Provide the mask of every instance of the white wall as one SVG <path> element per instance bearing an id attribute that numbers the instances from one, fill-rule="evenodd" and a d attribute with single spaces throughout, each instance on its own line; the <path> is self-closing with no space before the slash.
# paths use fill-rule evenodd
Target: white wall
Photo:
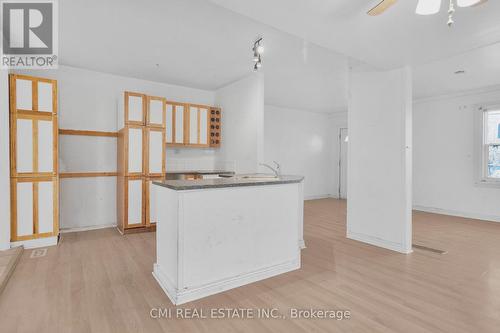
<path id="1" fill-rule="evenodd" d="M 490 104 L 500 104 L 500 90 L 482 93 L 478 92 L 460 96 L 445 96 L 431 100 L 416 102 L 414 106 L 414 205 L 415 209 L 474 218 L 496 221 L 500 222 L 500 188 L 486 187 L 482 185 L 477 185 L 475 163 L 479 164 L 476 155 L 474 120 L 475 105 L 483 103 Z"/>
<path id="2" fill-rule="evenodd" d="M 60 66 L 59 70 L 43 71 L 17 71 L 20 73 L 57 79 L 59 95 L 59 128 L 71 129 L 117 131 L 117 110 L 118 100 L 125 90 L 160 96 L 176 101 L 213 105 L 215 97 L 214 92 L 119 76 L 65 66 Z M 60 224 L 62 228 L 78 228 L 116 224 L 116 178 L 97 178 L 61 179 Z M 116 171 L 116 139 L 104 138 L 60 136 L 60 151 L 59 156 L 61 172 Z M 191 168 L 190 162 L 196 163 L 201 159 L 214 161 L 214 151 L 193 150 L 188 152 L 169 150 L 167 154 L 167 166 L 172 166 L 178 158 L 186 168 Z"/>
<path id="3" fill-rule="evenodd" d="M 7 70 L 0 70 L 0 250 L 4 250 L 10 248 L 10 184 L 9 131 L 9 83 Z"/>
<path id="4" fill-rule="evenodd" d="M 331 190 L 330 192 L 332 197 L 337 198 L 339 197 L 339 167 L 340 149 L 339 134 L 341 128 L 348 128 L 347 119 L 347 111 L 343 112 L 332 113 L 330 116 L 330 122 L 329 129 L 333 135 L 332 142 L 332 147 L 331 152 L 329 155 L 330 162 L 332 166 L 331 179 L 328 179 Z"/>
<path id="5" fill-rule="evenodd" d="M 411 88 L 411 72 L 407 68 L 385 72 L 351 73 L 348 120 L 349 124 L 347 222 L 347 237 L 357 240 L 404 253 L 412 252 L 411 239 L 411 115 L 412 105 Z"/>
<path id="6" fill-rule="evenodd" d="M 332 184 L 335 173 L 333 166 L 333 154 L 334 138 L 337 134 L 332 127 L 331 115 L 326 113 L 317 113 L 300 110 L 265 105 L 264 126 L 264 161 L 273 166 L 272 160 L 280 162 L 283 174 L 305 175 L 304 193 L 305 199 L 328 197 L 335 193 Z"/>
<path id="7" fill-rule="evenodd" d="M 220 106 L 223 110 L 222 119 L 222 138 L 220 150 L 217 153 L 217 164 L 223 164 L 233 163 L 234 169 L 237 173 L 256 173 L 259 169 L 258 164 L 263 161 L 264 155 L 264 80 L 263 74 L 257 73 L 252 74 L 236 82 L 230 84 L 216 91 L 216 105 Z"/>

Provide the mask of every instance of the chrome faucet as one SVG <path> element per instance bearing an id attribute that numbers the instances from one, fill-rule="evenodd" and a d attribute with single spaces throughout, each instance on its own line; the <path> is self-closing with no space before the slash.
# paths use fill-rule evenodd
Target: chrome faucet
<path id="1" fill-rule="evenodd" d="M 272 162 L 277 166 L 275 168 L 265 163 L 260 163 L 260 165 L 269 168 L 271 170 L 272 170 L 276 177 L 281 177 L 281 167 L 279 163 L 275 161 Z"/>

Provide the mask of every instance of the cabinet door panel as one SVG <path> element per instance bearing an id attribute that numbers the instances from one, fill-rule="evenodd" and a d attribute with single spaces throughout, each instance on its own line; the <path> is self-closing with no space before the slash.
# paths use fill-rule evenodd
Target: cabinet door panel
<path id="1" fill-rule="evenodd" d="M 163 133 L 159 131 L 149 131 L 149 173 L 162 173 L 163 167 Z"/>
<path id="2" fill-rule="evenodd" d="M 184 107 L 182 106 L 175 106 L 175 143 L 180 143 L 180 144 L 184 143 Z"/>
<path id="3" fill-rule="evenodd" d="M 16 79 L 16 108 L 19 110 L 33 110 L 32 99 L 32 80 Z"/>
<path id="4" fill-rule="evenodd" d="M 142 144 L 143 138 L 143 134 L 142 129 L 136 128 L 129 128 L 128 139 L 128 173 L 143 173 L 143 154 L 142 150 L 143 142 Z"/>
<path id="5" fill-rule="evenodd" d="M 142 122 L 144 121 L 143 106 L 143 98 L 139 96 L 129 96 L 128 101 L 128 120 L 131 121 Z"/>
<path id="6" fill-rule="evenodd" d="M 152 99 L 151 99 L 149 103 L 149 124 L 153 125 L 164 126 L 163 121 L 164 116 L 163 115 L 163 104 L 164 104 L 162 100 Z"/>
<path id="7" fill-rule="evenodd" d="M 169 143 L 173 143 L 173 105 L 167 103 L 166 108 L 166 126 L 165 124 L 166 130 L 166 142 Z"/>
<path id="8" fill-rule="evenodd" d="M 53 160 L 54 162 L 53 136 L 53 125 L 52 121 L 38 121 L 38 166 L 39 172 L 54 172 Z"/>
<path id="9" fill-rule="evenodd" d="M 53 99 L 52 90 L 53 86 L 51 83 L 43 82 L 38 82 L 38 111 L 51 112 L 53 112 Z"/>
<path id="10" fill-rule="evenodd" d="M 151 224 L 155 224 L 157 220 L 156 209 L 156 201 L 155 196 L 153 192 L 153 185 L 151 180 L 149 180 L 147 186 L 149 201 L 149 223 Z"/>
<path id="11" fill-rule="evenodd" d="M 143 179 L 136 179 L 130 180 L 129 178 L 127 188 L 128 186 L 128 195 L 127 199 L 128 205 L 128 225 L 138 224 L 142 224 L 143 221 L 142 216 L 143 184 Z"/>
<path id="12" fill-rule="evenodd" d="M 39 216 L 38 225 L 38 233 L 44 233 L 53 232 L 54 222 L 54 213 L 53 206 L 54 202 L 53 197 L 54 183 L 51 181 L 44 181 L 38 183 L 38 218 Z"/>
<path id="13" fill-rule="evenodd" d="M 199 143 L 204 145 L 208 144 L 209 127 L 208 122 L 208 118 L 209 114 L 208 109 L 201 108 L 199 113 L 200 119 L 200 127 L 199 132 L 200 134 Z"/>
<path id="14" fill-rule="evenodd" d="M 189 120 L 189 144 L 197 144 L 198 142 L 198 120 L 199 122 L 198 116 L 199 116 L 198 112 L 198 108 L 194 107 L 190 107 L 189 109 L 190 113 Z"/>
<path id="15" fill-rule="evenodd" d="M 33 225 L 33 183 L 27 182 L 17 183 L 16 193 L 17 191 L 16 205 L 17 209 L 17 221 L 16 219 L 17 227 L 17 236 L 25 236 L 34 234 Z"/>
<path id="16" fill-rule="evenodd" d="M 17 119 L 16 152 L 16 168 L 18 173 L 29 173 L 33 172 L 33 121 L 25 119 Z"/>

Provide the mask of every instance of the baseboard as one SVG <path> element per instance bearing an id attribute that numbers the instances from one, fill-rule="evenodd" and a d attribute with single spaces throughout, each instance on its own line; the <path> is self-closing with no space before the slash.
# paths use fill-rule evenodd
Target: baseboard
<path id="1" fill-rule="evenodd" d="M 171 282 L 158 264 L 154 264 L 154 268 L 153 275 L 170 300 L 174 305 L 178 305 L 216 294 L 231 289 L 278 275 L 295 270 L 300 268 L 300 252 L 299 254 L 299 258 L 295 260 L 270 267 L 241 275 L 236 277 L 226 279 L 198 287 L 179 291 Z"/>
<path id="2" fill-rule="evenodd" d="M 95 230 L 109 228 L 113 228 L 117 227 L 117 224 L 108 224 L 104 225 L 99 225 L 83 227 L 71 228 L 63 228 L 60 230 L 60 234 L 61 233 L 79 232 L 86 231 Z"/>
<path id="3" fill-rule="evenodd" d="M 452 210 L 444 209 L 433 207 L 422 206 L 418 205 L 414 205 L 413 210 L 419 211 L 439 214 L 459 217 L 479 220 L 491 222 L 500 222 L 500 216 L 474 213 L 461 211 Z"/>
<path id="4" fill-rule="evenodd" d="M 333 196 L 329 194 L 322 194 L 320 195 L 314 195 L 304 196 L 304 200 L 316 200 L 320 199 L 333 198 Z"/>
<path id="5" fill-rule="evenodd" d="M 52 236 L 54 237 L 49 237 L 34 239 L 21 241 L 11 242 L 11 247 L 22 246 L 26 249 L 30 249 L 44 247 L 53 246 L 57 245 L 58 241 L 58 236 Z"/>
<path id="6" fill-rule="evenodd" d="M 412 252 L 412 248 L 408 249 L 402 244 L 389 241 L 376 237 L 359 233 L 351 232 L 347 231 L 347 238 L 365 243 L 394 251 L 405 254 L 408 254 Z"/>

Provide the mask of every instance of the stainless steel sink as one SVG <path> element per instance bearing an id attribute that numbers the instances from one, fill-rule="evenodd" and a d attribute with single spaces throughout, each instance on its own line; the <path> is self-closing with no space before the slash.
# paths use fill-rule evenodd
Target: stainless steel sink
<path id="1" fill-rule="evenodd" d="M 272 174 L 247 174 L 245 175 L 237 175 L 234 177 L 238 177 L 242 179 L 257 180 L 276 180 L 280 178 Z"/>

